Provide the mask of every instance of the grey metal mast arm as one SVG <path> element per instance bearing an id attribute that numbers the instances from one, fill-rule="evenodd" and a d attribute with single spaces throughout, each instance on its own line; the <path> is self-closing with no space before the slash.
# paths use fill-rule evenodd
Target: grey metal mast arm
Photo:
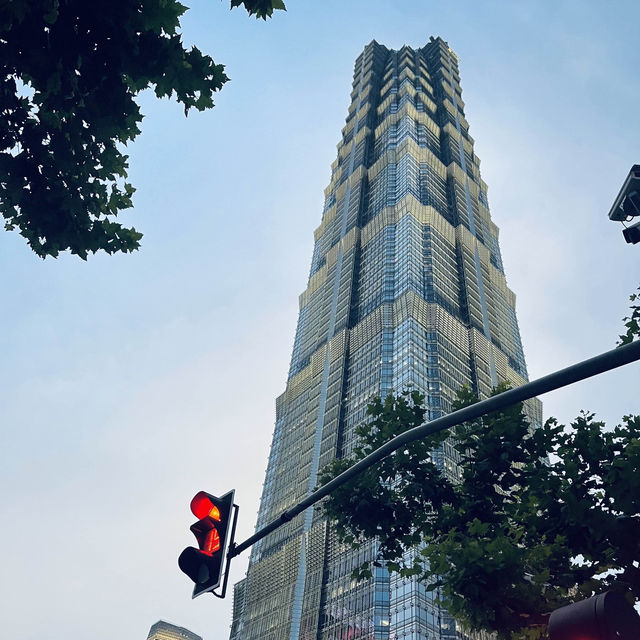
<path id="1" fill-rule="evenodd" d="M 230 547 L 228 557 L 233 558 L 273 531 L 328 495 L 336 488 L 405 445 L 419 439 L 437 432 L 477 418 L 488 413 L 557 389 L 636 361 L 640 360 L 640 340 L 608 351 L 482 401 L 449 414 L 400 434 L 315 491 L 296 505 L 285 511 L 242 543 Z"/>

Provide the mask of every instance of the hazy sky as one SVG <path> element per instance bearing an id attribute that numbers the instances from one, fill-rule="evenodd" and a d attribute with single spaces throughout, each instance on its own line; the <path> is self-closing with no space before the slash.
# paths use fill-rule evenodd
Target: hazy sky
<path id="1" fill-rule="evenodd" d="M 234 487 L 240 511 L 237 539 L 252 534 L 274 421 L 274 399 L 284 388 L 297 317 L 297 298 L 306 285 L 315 227 L 319 224 L 325 188 L 347 110 L 355 58 L 372 38 L 391 48 L 424 46 L 431 35 L 441 35 L 459 55 L 463 96 L 494 219 L 499 228 L 507 281 L 513 290 L 531 379 L 614 347 L 631 294 L 640 283 L 640 247 L 625 244 L 619 224 L 608 221 L 607 213 L 631 165 L 640 162 L 638 43 L 638 1 L 496 1 L 288 0 L 289 10 L 264 24 L 221 2 L 197 0 L 183 19 L 183 37 L 223 63 L 232 80 L 220 93 L 214 110 L 185 119 L 178 104 L 143 95 L 143 134 L 130 147 L 130 176 L 137 189 L 134 209 L 123 218 L 145 234 L 141 250 L 133 255 L 39 260 L 16 233 L 0 233 L 1 313 L 0 550 L 0 605 L 3 637 L 15 639 L 141 640 L 159 617 L 190 628 L 208 640 L 227 640 L 232 602 L 207 596 L 191 601 L 191 582 L 177 568 L 177 555 L 191 543 L 189 500 L 201 488 L 219 495 Z M 639 364 L 543 397 L 545 413 L 567 421 L 585 407 L 613 423 L 626 413 L 640 412 Z M 244 575 L 247 553 L 234 561 L 231 583 Z"/>

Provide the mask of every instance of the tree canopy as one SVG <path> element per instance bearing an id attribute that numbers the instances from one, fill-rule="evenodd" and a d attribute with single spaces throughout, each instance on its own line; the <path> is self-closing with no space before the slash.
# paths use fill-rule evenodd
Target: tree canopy
<path id="1" fill-rule="evenodd" d="M 341 542 L 357 547 L 364 538 L 378 538 L 378 560 L 394 571 L 423 580 L 431 591 L 439 587 L 442 604 L 470 629 L 496 632 L 500 638 L 535 637 L 543 634 L 548 614 L 558 607 L 614 586 L 640 596 L 640 416 L 625 416 L 619 426 L 609 430 L 590 413 L 582 413 L 567 427 L 550 418 L 540 429 L 530 428 L 521 403 L 456 428 L 453 433 L 439 433 L 401 449 L 330 494 L 324 506 Z M 368 408 L 369 419 L 357 429 L 359 441 L 352 454 L 329 465 L 320 476 L 323 484 L 393 437 L 424 422 L 424 396 L 416 391 L 374 399 Z M 458 458 L 458 473 L 434 465 L 429 454 L 449 437 Z M 460 390 L 455 409 L 478 401 L 468 389 Z M 370 566 L 364 565 L 354 572 L 354 577 L 371 576 Z"/>
<path id="2" fill-rule="evenodd" d="M 140 134 L 139 123 L 143 118 L 135 96 L 148 87 L 153 87 L 157 97 L 175 97 L 183 106 L 186 115 L 192 107 L 200 111 L 214 107 L 213 96 L 228 80 L 223 67 L 195 46 L 185 50 L 180 35 L 180 18 L 188 8 L 175 0 L 122 0 L 96 3 L 83 0 L 16 0 L 0 3 L 0 208 L 7 230 L 18 230 L 39 257 L 56 256 L 65 249 L 85 259 L 90 251 L 128 252 L 138 248 L 142 234 L 115 221 L 118 213 L 132 206 L 133 186 L 127 182 L 127 157 L 121 149 Z M 231 8 L 243 6 L 251 16 L 266 19 L 277 9 L 286 9 L 282 0 L 231 0 Z"/>
<path id="3" fill-rule="evenodd" d="M 630 300 L 632 304 L 630 305 L 631 315 L 623 319 L 627 330 L 624 335 L 620 335 L 619 345 L 622 345 L 630 343 L 636 339 L 640 339 L 640 286 L 638 290 L 639 293 L 630 295 Z"/>

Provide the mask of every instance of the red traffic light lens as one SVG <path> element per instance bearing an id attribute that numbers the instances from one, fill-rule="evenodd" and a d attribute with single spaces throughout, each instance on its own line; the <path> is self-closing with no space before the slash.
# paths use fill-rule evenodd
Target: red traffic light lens
<path id="1" fill-rule="evenodd" d="M 213 502 L 210 495 L 203 491 L 196 494 L 192 500 L 190 506 L 192 512 L 198 519 L 202 519 L 208 516 L 217 521 L 221 521 L 221 515 L 219 509 Z"/>

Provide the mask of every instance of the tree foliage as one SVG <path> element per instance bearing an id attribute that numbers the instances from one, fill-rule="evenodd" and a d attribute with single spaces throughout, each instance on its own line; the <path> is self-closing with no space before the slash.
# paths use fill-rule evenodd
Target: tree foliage
<path id="1" fill-rule="evenodd" d="M 567 428 L 551 418 L 540 428 L 532 431 L 522 410 L 521 403 L 456 428 L 453 433 L 440 433 L 410 444 L 333 492 L 326 500 L 324 507 L 341 541 L 356 547 L 366 538 L 379 540 L 378 561 L 384 561 L 389 570 L 424 581 L 430 590 L 440 589 L 442 605 L 471 629 L 496 632 L 500 638 L 533 637 L 542 635 L 550 611 L 611 587 L 628 589 L 640 597 L 640 416 L 625 416 L 622 425 L 609 430 L 591 414 L 582 412 Z M 424 396 L 415 391 L 375 400 L 368 407 L 369 420 L 357 429 L 358 444 L 349 457 L 332 462 L 321 474 L 322 485 L 396 435 L 424 422 Z M 430 454 L 447 437 L 459 457 L 458 472 L 445 472 L 431 461 Z M 477 401 L 468 389 L 461 390 L 454 410 Z M 370 568 L 363 564 L 353 577 L 371 576 Z"/>
<path id="2" fill-rule="evenodd" d="M 121 149 L 137 137 L 142 116 L 135 98 L 144 88 L 153 87 L 157 97 L 176 97 L 187 114 L 192 107 L 200 111 L 213 107 L 213 96 L 228 80 L 223 67 L 195 47 L 185 50 L 180 35 L 180 18 L 188 8 L 175 0 L 119 0 L 115 2 L 88 2 L 84 0 L 14 0 L 0 3 L 0 207 L 7 230 L 19 230 L 35 253 L 44 258 L 68 250 L 86 260 L 88 252 L 103 250 L 109 253 L 137 250 L 142 233 L 113 221 L 119 212 L 132 206 L 133 186 L 127 182 L 127 157 Z M 282 0 L 232 0 L 231 8 L 243 5 L 250 15 L 265 19 L 276 9 L 285 9 Z"/>
<path id="3" fill-rule="evenodd" d="M 640 286 L 638 289 L 639 294 L 633 294 L 630 296 L 631 306 L 630 304 L 631 315 L 623 319 L 627 332 L 620 336 L 619 346 L 630 343 L 634 340 L 640 338 Z"/>

